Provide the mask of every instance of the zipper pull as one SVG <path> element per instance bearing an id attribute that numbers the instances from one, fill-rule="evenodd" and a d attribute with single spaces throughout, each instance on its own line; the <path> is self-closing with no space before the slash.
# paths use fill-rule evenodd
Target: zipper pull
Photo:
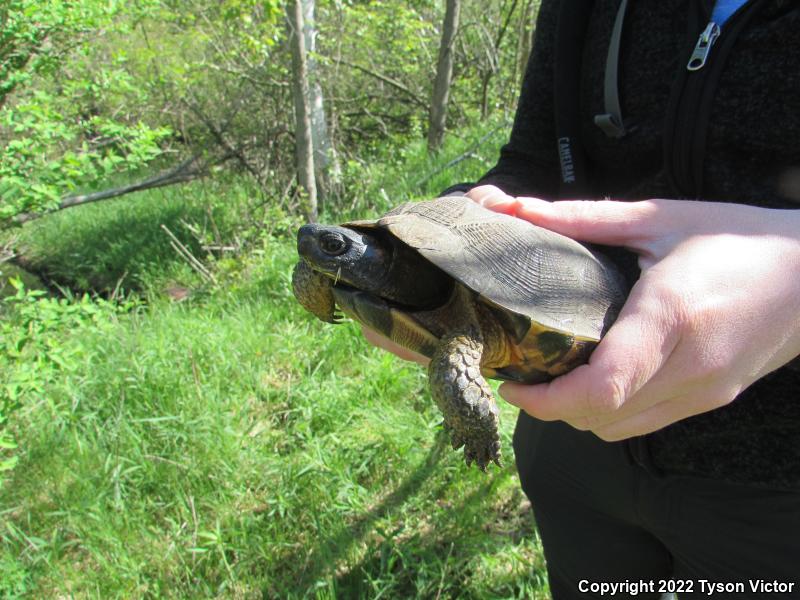
<path id="1" fill-rule="evenodd" d="M 699 70 L 706 64 L 711 48 L 721 32 L 720 28 L 715 22 L 711 21 L 700 35 L 687 66 L 688 71 L 695 71 Z"/>

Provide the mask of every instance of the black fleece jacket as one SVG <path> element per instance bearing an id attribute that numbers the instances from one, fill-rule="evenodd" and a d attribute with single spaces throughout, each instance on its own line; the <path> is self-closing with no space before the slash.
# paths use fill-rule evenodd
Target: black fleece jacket
<path id="1" fill-rule="evenodd" d="M 679 198 L 743 203 L 771 208 L 800 208 L 800 3 L 795 0 L 752 0 L 743 12 L 729 19 L 712 51 L 725 55 L 713 70 L 695 76 L 695 98 L 687 96 L 686 66 L 690 55 L 711 14 L 713 0 L 667 0 L 630 2 L 625 16 L 620 55 L 618 85 L 622 114 L 628 132 L 623 138 L 610 138 L 594 124 L 594 116 L 605 112 L 603 90 L 607 53 L 620 0 L 595 0 L 580 61 L 579 128 L 586 159 L 587 180 L 582 197 L 633 200 L 652 198 Z M 663 472 L 714 477 L 730 481 L 800 490 L 800 371 L 784 367 L 753 384 L 730 405 L 674 424 L 641 439 L 655 466 Z M 498 163 L 479 182 L 450 188 L 464 190 L 479 184 L 494 184 L 510 194 L 558 199 L 562 190 L 556 127 L 554 50 L 561 0 L 542 0 L 533 46 L 509 142 L 502 149 Z M 619 251 L 616 256 L 631 278 L 636 276 L 635 260 Z"/>

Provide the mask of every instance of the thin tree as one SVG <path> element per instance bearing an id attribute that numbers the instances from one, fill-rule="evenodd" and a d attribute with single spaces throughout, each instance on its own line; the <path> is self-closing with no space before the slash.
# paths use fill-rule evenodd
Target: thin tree
<path id="1" fill-rule="evenodd" d="M 486 62 L 479 69 L 481 76 L 481 120 L 485 120 L 489 114 L 489 90 L 491 79 L 500 69 L 501 46 L 506 33 L 517 8 L 518 0 L 512 0 L 504 2 L 500 9 L 498 28 L 492 40 L 488 42 L 485 50 Z M 506 10 L 507 5 L 510 7 Z"/>
<path id="2" fill-rule="evenodd" d="M 516 60 L 514 64 L 513 76 L 512 80 L 519 86 L 524 75 L 529 56 L 531 51 L 534 15 L 538 9 L 539 4 L 538 0 L 525 0 L 521 13 L 521 18 L 518 19 L 518 39 L 516 56 Z"/>
<path id="3" fill-rule="evenodd" d="M 428 150 L 435 152 L 441 147 L 444 137 L 446 122 L 447 110 L 452 79 L 454 56 L 454 42 L 458 28 L 461 4 L 461 0 L 446 0 L 446 7 L 438 59 L 436 75 L 430 107 L 428 141 Z"/>
<path id="4" fill-rule="evenodd" d="M 316 46 L 316 41 L 318 33 L 315 17 L 315 0 L 299 0 L 303 7 L 304 29 L 304 40 L 307 57 L 307 69 L 309 84 L 309 102 L 317 193 L 320 203 L 324 202 L 332 187 L 336 186 L 340 177 L 340 169 L 334 147 L 329 134 L 326 116 L 324 96 L 320 82 L 319 66 L 315 58 Z"/>
<path id="5" fill-rule="evenodd" d="M 293 0 L 287 4 L 287 14 L 289 18 L 290 42 L 292 54 L 294 99 L 296 123 L 295 128 L 297 176 L 298 181 L 306 196 L 304 209 L 305 215 L 310 221 L 315 221 L 318 215 L 317 200 L 317 190 L 315 176 L 311 115 L 309 99 L 310 91 L 307 63 L 307 53 L 304 33 L 304 20 L 302 0 Z"/>

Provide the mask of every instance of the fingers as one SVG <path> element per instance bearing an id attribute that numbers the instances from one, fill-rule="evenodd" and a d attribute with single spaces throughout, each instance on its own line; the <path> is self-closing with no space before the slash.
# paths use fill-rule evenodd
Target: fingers
<path id="1" fill-rule="evenodd" d="M 698 411 L 691 411 L 689 404 L 675 400 L 662 402 L 633 416 L 601 426 L 590 428 L 596 436 L 608 442 L 612 442 L 650 433 L 678 421 L 693 415 Z"/>
<path id="2" fill-rule="evenodd" d="M 513 216 L 516 216 L 517 199 L 507 194 L 495 186 L 489 185 L 485 185 L 476 187 L 467 192 L 466 196 L 477 203 L 496 212 L 499 212 Z"/>
<path id="3" fill-rule="evenodd" d="M 661 215 L 664 211 L 663 205 L 656 201 L 625 202 L 605 201 L 561 201 L 553 203 L 533 198 L 517 198 L 516 216 L 575 239 L 600 244 L 643 248 L 653 237 L 663 235 L 665 222 Z"/>
<path id="4" fill-rule="evenodd" d="M 575 239 L 609 245 L 623 246 L 638 252 L 641 275 L 618 318 L 587 363 L 547 384 L 531 386 L 504 383 L 499 392 L 504 398 L 539 419 L 563 421 L 610 441 L 648 433 L 677 421 L 730 403 L 742 389 L 770 370 L 769 357 L 782 342 L 775 341 L 796 335 L 796 320 L 773 328 L 780 312 L 798 313 L 784 308 L 795 305 L 798 294 L 786 294 L 784 283 L 792 282 L 797 267 L 786 267 L 798 253 L 797 223 L 793 213 L 739 205 L 671 200 L 648 200 L 640 202 L 584 201 L 547 202 L 533 198 L 512 198 L 496 188 L 480 186 L 470 196 L 490 209 L 522 218 Z M 780 311 L 761 319 L 764 306 L 782 307 Z M 797 356 L 800 342 L 787 345 L 787 356 Z"/>
<path id="5" fill-rule="evenodd" d="M 510 196 L 495 186 L 479 186 L 466 193 L 469 198 L 489 209 L 520 218 L 575 239 L 599 244 L 623 246 L 644 251 L 650 239 L 664 235 L 668 221 L 663 213 L 671 213 L 673 206 L 668 202 L 653 200 L 634 202 L 596 201 L 565 201 L 551 202 L 535 198 Z"/>
<path id="6" fill-rule="evenodd" d="M 425 366 L 429 363 L 429 359 L 421 354 L 412 351 L 402 346 L 366 327 L 362 326 L 362 332 L 367 341 L 372 344 L 394 354 L 404 360 L 413 361 Z"/>
<path id="7" fill-rule="evenodd" d="M 626 418 L 590 428 L 599 438 L 609 442 L 621 440 L 650 433 L 673 423 L 718 407 L 730 402 L 733 398 L 716 398 L 705 396 L 688 395 L 668 398 L 651 407 Z"/>

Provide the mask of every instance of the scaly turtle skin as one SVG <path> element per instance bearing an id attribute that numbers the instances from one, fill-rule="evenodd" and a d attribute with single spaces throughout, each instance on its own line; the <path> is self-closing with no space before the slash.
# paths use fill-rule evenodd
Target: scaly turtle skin
<path id="1" fill-rule="evenodd" d="M 293 271 L 293 292 L 300 303 L 324 322 L 337 323 L 341 318 L 337 310 L 405 347 L 430 357 L 429 378 L 432 394 L 444 417 L 444 424 L 455 450 L 463 446 L 466 463 L 476 462 L 483 471 L 490 461 L 500 464 L 501 455 L 497 424 L 498 410 L 485 377 L 532 383 L 547 381 L 587 361 L 590 354 L 619 311 L 629 291 L 622 276 L 606 259 L 572 240 L 515 218 L 486 210 L 460 195 L 400 206 L 377 220 L 352 222 L 339 226 L 304 225 L 298 232 L 298 252 L 302 258 Z"/>

